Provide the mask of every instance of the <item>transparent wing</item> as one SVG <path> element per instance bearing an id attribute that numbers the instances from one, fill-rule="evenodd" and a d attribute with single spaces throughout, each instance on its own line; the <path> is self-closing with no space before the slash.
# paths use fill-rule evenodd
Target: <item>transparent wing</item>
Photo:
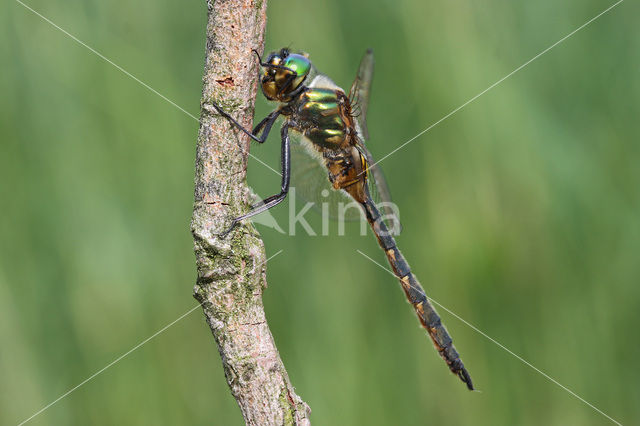
<path id="1" fill-rule="evenodd" d="M 358 71 L 357 75 L 350 89 L 349 95 L 356 120 L 360 127 L 364 140 L 368 140 L 369 136 L 366 124 L 366 117 L 370 94 L 373 75 L 374 64 L 373 49 L 368 49 L 362 59 Z"/>
<path id="2" fill-rule="evenodd" d="M 364 219 L 363 213 L 355 201 L 343 191 L 335 190 L 329 181 L 327 171 L 320 154 L 312 148 L 311 142 L 297 132 L 292 132 L 291 154 L 292 158 L 292 169 L 291 186 L 295 188 L 295 195 L 313 204 L 313 208 L 333 219 L 358 220 Z M 373 52 L 370 48 L 365 54 L 361 62 L 357 76 L 351 87 L 349 96 L 355 109 L 354 113 L 357 129 L 359 135 L 358 148 L 365 157 L 369 165 L 368 187 L 371 197 L 382 213 L 389 228 L 394 234 L 398 234 L 401 229 L 398 209 L 392 201 L 388 185 L 381 168 L 375 162 L 364 143 L 368 136 L 366 125 L 366 118 L 374 65 Z M 309 87 L 328 88 L 336 90 L 343 90 L 327 76 L 320 73 L 314 68 L 309 78 Z"/>
<path id="3" fill-rule="evenodd" d="M 313 208 L 321 214 L 326 215 L 333 220 L 340 220 L 355 221 L 364 219 L 364 215 L 356 202 L 347 194 L 343 191 L 334 189 L 328 178 L 328 172 L 324 164 L 321 154 L 314 149 L 311 141 L 298 132 L 291 131 L 291 161 L 292 165 L 291 176 L 291 185 L 295 190 L 295 197 L 300 198 L 307 202 L 313 203 Z M 343 90 L 327 76 L 319 72 L 314 68 L 309 78 L 309 87 Z"/>
<path id="4" fill-rule="evenodd" d="M 348 221 L 355 221 L 365 219 L 357 203 L 347 194 L 343 191 L 334 189 L 328 178 L 328 173 L 320 154 L 312 148 L 311 143 L 300 133 L 291 131 L 291 187 L 290 194 L 295 193 L 295 199 L 299 198 L 307 202 L 313 203 L 313 209 L 322 215 L 326 215 L 333 220 L 339 220 L 343 218 Z"/>
<path id="5" fill-rule="evenodd" d="M 374 66 L 374 58 L 372 49 L 368 49 L 365 53 L 360 64 L 357 75 L 351 87 L 349 95 L 361 138 L 358 148 L 365 157 L 369 165 L 369 176 L 368 183 L 370 192 L 374 201 L 379 207 L 387 218 L 388 225 L 399 233 L 401 228 L 398 217 L 399 215 L 397 209 L 392 201 L 390 190 L 383 172 L 381 168 L 374 160 L 364 143 L 369 137 L 366 121 L 368 106 L 371 90 Z M 395 223 L 389 223 L 392 219 Z"/>
<path id="6" fill-rule="evenodd" d="M 383 215 L 388 228 L 395 235 L 401 234 L 402 226 L 399 219 L 399 210 L 396 204 L 392 200 L 390 191 L 383 172 L 380 166 L 376 164 L 371 154 L 367 149 L 361 140 L 358 145 L 358 149 L 365 157 L 369 166 L 368 170 L 369 174 L 367 181 L 369 192 L 372 199 Z"/>

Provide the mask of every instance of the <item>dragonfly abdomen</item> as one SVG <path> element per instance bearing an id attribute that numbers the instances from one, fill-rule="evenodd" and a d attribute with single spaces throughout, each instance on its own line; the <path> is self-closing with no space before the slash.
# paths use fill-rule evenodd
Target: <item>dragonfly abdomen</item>
<path id="1" fill-rule="evenodd" d="M 385 252 L 387 259 L 402 287 L 409 302 L 414 308 L 421 324 L 428 333 L 436 349 L 447 364 L 450 370 L 464 382 L 470 390 L 474 390 L 471 378 L 453 345 L 452 339 L 442 323 L 438 314 L 428 299 L 424 290 L 411 270 L 407 262 L 397 247 L 395 240 L 387 228 L 379 211 L 372 200 L 368 199 L 363 205 L 367 219 L 375 234 L 381 247 Z"/>

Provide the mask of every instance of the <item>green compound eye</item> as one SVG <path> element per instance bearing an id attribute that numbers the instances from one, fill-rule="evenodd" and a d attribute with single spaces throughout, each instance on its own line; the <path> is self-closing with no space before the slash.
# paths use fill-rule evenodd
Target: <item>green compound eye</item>
<path id="1" fill-rule="evenodd" d="M 285 58 L 282 64 L 285 67 L 295 71 L 298 76 L 304 76 L 308 74 L 310 70 L 311 65 L 309 59 L 301 55 L 297 54 L 291 54 Z"/>

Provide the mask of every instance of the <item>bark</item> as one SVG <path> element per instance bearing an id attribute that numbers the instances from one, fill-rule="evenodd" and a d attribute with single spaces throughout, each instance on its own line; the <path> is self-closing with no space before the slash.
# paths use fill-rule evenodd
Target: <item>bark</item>
<path id="1" fill-rule="evenodd" d="M 261 294 L 266 286 L 266 258 L 263 243 L 251 224 L 244 224 L 223 239 L 216 236 L 230 224 L 230 219 L 247 210 L 249 193 L 245 180 L 250 139 L 231 127 L 227 121 L 213 112 L 210 104 L 213 100 L 247 128 L 251 128 L 259 71 L 257 59 L 250 49 L 263 50 L 266 19 L 266 0 L 209 0 L 208 7 L 207 39 L 201 114 L 196 158 L 195 199 L 191 228 L 194 239 L 198 276 L 193 295 L 201 304 L 220 353 L 227 382 L 248 425 L 278 425 L 285 424 L 308 425 L 309 408 L 294 391 L 267 324 Z"/>

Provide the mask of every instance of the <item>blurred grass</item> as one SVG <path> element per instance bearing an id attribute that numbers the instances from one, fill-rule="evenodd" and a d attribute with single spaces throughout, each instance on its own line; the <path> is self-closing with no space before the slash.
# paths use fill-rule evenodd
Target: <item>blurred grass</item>
<path id="1" fill-rule="evenodd" d="M 405 230 L 398 242 L 430 295 L 625 425 L 640 422 L 637 328 L 640 324 L 640 196 L 638 4 L 625 2 L 382 163 L 401 211 Z M 189 229 L 197 123 L 11 0 L 0 5 L 0 92 L 0 197 L 0 424 L 17 424 L 192 307 L 195 272 Z M 440 309 L 442 315 L 481 393 L 470 393 L 450 375 L 419 328 L 394 279 L 354 251 L 358 249 L 383 262 L 372 236 L 330 237 L 286 236 L 261 227 L 268 254 L 285 249 L 268 267 L 267 312 L 279 349 L 300 395 L 311 405 L 315 424 L 608 424 L 606 419 Z M 377 61 L 370 116 L 371 151 L 381 157 L 610 5 L 600 1 L 502 1 L 270 2 L 266 50 L 288 45 L 309 52 L 317 67 L 348 88 L 365 47 L 374 47 Z M 241 424 L 240 413 L 226 386 L 215 345 L 199 312 L 195 312 L 34 419 L 30 424 Z M 203 2 L 32 1 L 28 4 L 197 116 L 200 96 L 206 12 Z M 260 195 L 279 187 L 278 176 L 252 160 L 248 180 Z M 251 152 L 277 168 L 279 147 L 276 136 Z M 285 204 L 272 212 L 285 229 L 288 208 Z M 257 115 L 262 117 L 271 106 L 259 99 Z"/>

